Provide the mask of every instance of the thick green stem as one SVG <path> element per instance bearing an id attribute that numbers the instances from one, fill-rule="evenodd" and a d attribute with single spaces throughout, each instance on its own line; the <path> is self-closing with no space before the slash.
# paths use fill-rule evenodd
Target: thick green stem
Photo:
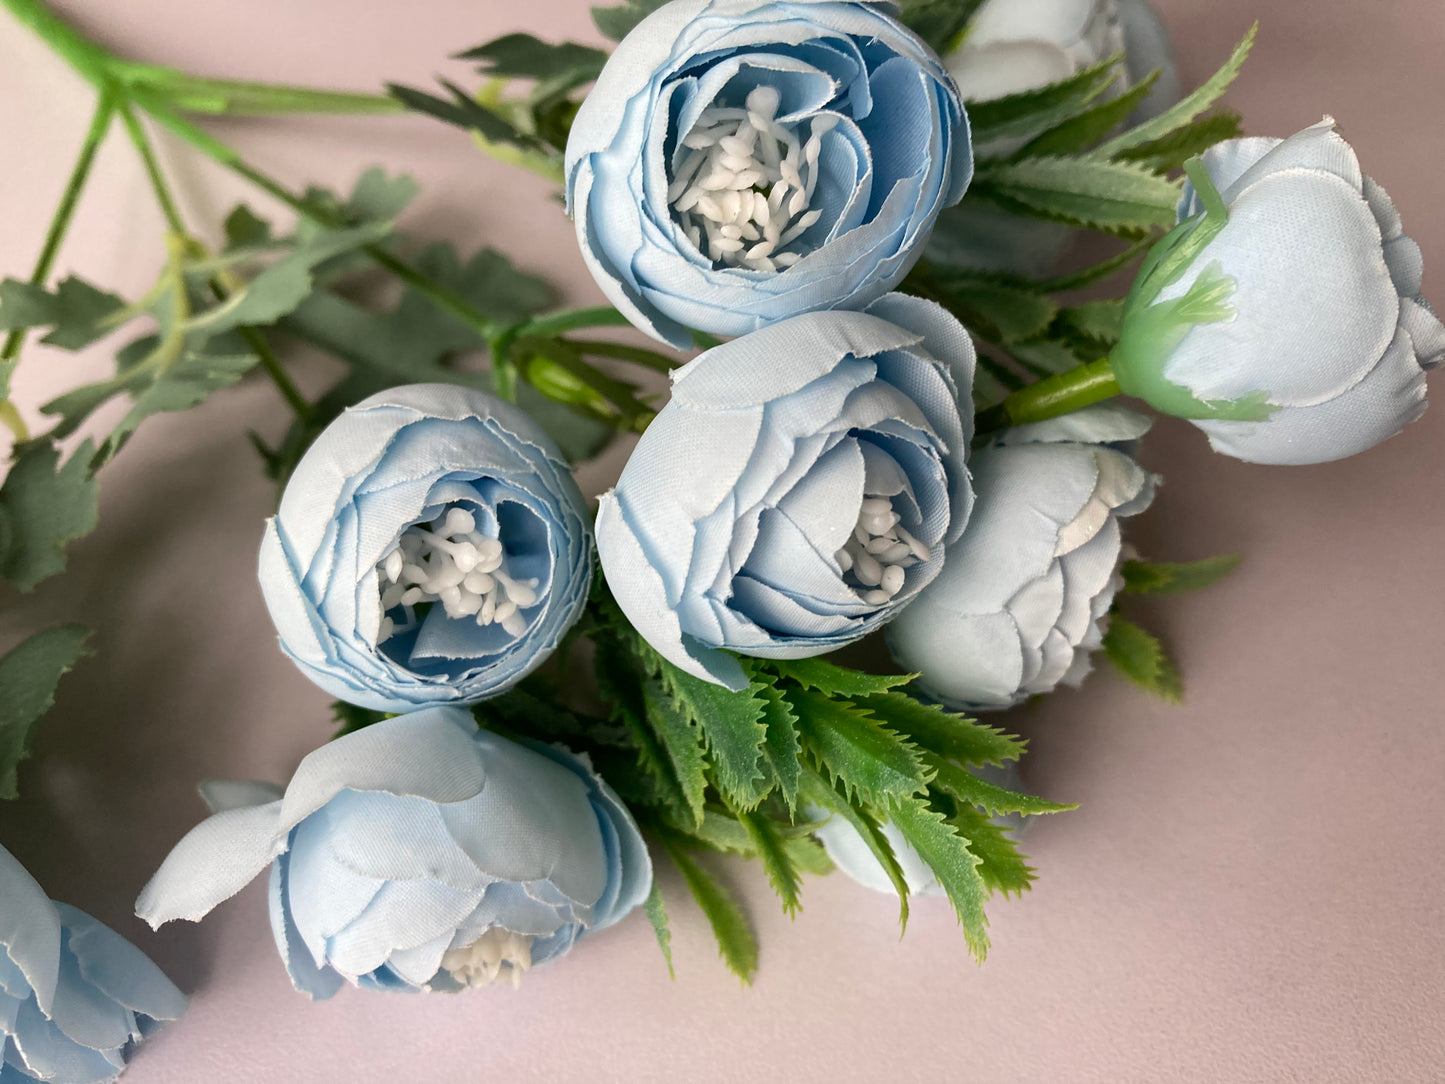
<path id="1" fill-rule="evenodd" d="M 114 100 L 110 93 L 103 91 L 80 151 L 48 229 L 30 281 L 32 285 L 43 286 L 51 272 L 61 244 L 72 220 L 75 209 L 115 110 Z M 8 399 L 0 403 L 0 421 L 10 429 L 18 442 L 29 439 L 29 429 Z M 0 373 L 17 358 L 25 337 L 24 329 L 16 329 L 9 334 L 0 350 Z"/>
<path id="2" fill-rule="evenodd" d="M 112 83 L 111 65 L 114 58 L 107 50 L 92 42 L 55 14 L 40 0 L 0 0 L 1 4 L 23 25 L 31 30 L 90 81 L 103 89 Z"/>
<path id="3" fill-rule="evenodd" d="M 1105 358 L 1063 373 L 1054 375 L 1010 394 L 1004 401 L 978 415 L 977 430 L 980 434 L 1017 425 L 1041 421 L 1060 416 L 1120 394 L 1109 360 Z"/>

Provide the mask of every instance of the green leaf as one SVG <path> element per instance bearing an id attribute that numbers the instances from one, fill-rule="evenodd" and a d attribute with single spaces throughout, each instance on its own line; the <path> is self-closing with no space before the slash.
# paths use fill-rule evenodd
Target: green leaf
<path id="1" fill-rule="evenodd" d="M 1044 376 L 1071 371 L 1084 361 L 1065 340 L 1041 338 L 1027 341 L 1018 341 L 1008 344 L 1009 351 L 1018 362 L 1037 376 Z"/>
<path id="2" fill-rule="evenodd" d="M 971 806 L 961 805 L 948 821 L 967 842 L 967 847 L 979 860 L 977 870 L 987 889 L 992 893 L 1020 895 L 1031 887 L 1035 872 L 1018 850 L 1017 844 L 1008 828 L 998 825 L 985 813 Z"/>
<path id="3" fill-rule="evenodd" d="M 1057 305 L 1048 297 L 1034 291 L 978 277 L 956 279 L 953 284 L 944 286 L 946 298 L 964 323 L 992 342 L 1009 344 L 1034 338 L 1046 332 L 1059 310 Z"/>
<path id="4" fill-rule="evenodd" d="M 1118 253 L 1095 264 L 1070 272 L 1035 282 L 1032 286 L 1040 292 L 1055 293 L 1081 289 L 1105 280 L 1127 267 L 1149 251 L 1156 241 L 1152 236 L 1130 245 Z"/>
<path id="5" fill-rule="evenodd" d="M 490 142 L 503 143 L 534 149 L 539 143 L 496 112 L 482 105 L 460 88 L 445 80 L 438 80 L 452 97 L 447 99 L 402 85 L 387 83 L 386 91 L 409 109 L 464 129 L 477 132 Z"/>
<path id="6" fill-rule="evenodd" d="M 972 17 L 984 0 L 901 0 L 900 20 L 916 33 L 938 53 L 944 55 L 957 48 Z"/>
<path id="7" fill-rule="evenodd" d="M 934 773 L 933 785 L 951 795 L 959 801 L 982 809 L 993 815 L 1013 814 L 1038 815 L 1071 811 L 1077 808 L 1076 804 L 1055 803 L 1036 796 L 1013 791 L 982 779 L 942 758 L 930 753 L 924 753 L 924 762 Z"/>
<path id="8" fill-rule="evenodd" d="M 930 869 L 950 899 L 972 954 L 981 962 L 986 954 L 989 943 L 984 905 L 989 891 L 979 870 L 981 859 L 969 850 L 967 842 L 945 818 L 943 814 L 932 809 L 926 799 L 914 797 L 895 800 L 888 807 L 889 818 Z"/>
<path id="9" fill-rule="evenodd" d="M 1108 232 L 1132 235 L 1158 227 L 1173 226 L 1180 186 L 1137 164 L 1067 157 L 1040 157 L 993 165 L 981 171 L 974 183 L 985 193 L 1037 216 Z"/>
<path id="10" fill-rule="evenodd" d="M 781 797 L 792 814 L 796 814 L 800 775 L 801 746 L 798 737 L 795 717 L 780 690 L 770 683 L 755 681 L 751 686 L 763 705 L 762 722 L 766 729 L 766 738 L 763 748 L 764 758 Z"/>
<path id="11" fill-rule="evenodd" d="M 1103 638 L 1103 648 L 1108 659 L 1126 678 L 1169 703 L 1176 704 L 1182 702 L 1182 684 L 1177 669 L 1159 640 L 1141 627 L 1115 613 L 1111 616 L 1109 628 Z"/>
<path id="12" fill-rule="evenodd" d="M 18 765 L 28 757 L 35 727 L 52 706 L 59 681 L 84 655 L 91 654 L 86 645 L 91 632 L 81 626 L 72 624 L 55 627 L 31 636 L 0 659 L 0 798 L 11 799 L 18 797 Z"/>
<path id="13" fill-rule="evenodd" d="M 129 436 L 146 418 L 158 413 L 184 411 L 204 401 L 212 392 L 234 385 L 258 362 L 255 354 L 216 354 L 188 351 L 172 366 L 154 380 L 141 384 L 135 393 L 131 408 L 111 432 L 102 450 L 104 459 L 109 459 Z M 135 382 L 127 380 L 126 385 L 133 391 Z M 51 404 L 43 408 L 49 413 Z"/>
<path id="14" fill-rule="evenodd" d="M 803 778 L 803 789 L 808 801 L 842 817 L 854 830 L 886 873 L 898 896 L 900 904 L 900 928 L 905 931 L 909 915 L 909 890 L 905 875 L 877 818 L 839 793 L 824 779 L 816 773 L 807 770 Z"/>
<path id="15" fill-rule="evenodd" d="M 1083 111 L 1119 77 L 1122 54 L 1117 53 L 1069 78 L 1043 87 L 989 100 L 967 102 L 967 108 L 974 145 L 979 146 L 999 140 L 1028 139 L 1061 123 Z"/>
<path id="16" fill-rule="evenodd" d="M 1182 128 L 1218 101 L 1237 77 L 1254 44 L 1258 30 L 1258 22 L 1249 31 L 1223 66 L 1195 91 L 1161 114 L 1101 145 L 1092 152 L 1092 156 L 1100 159 L 1118 156 L 1122 152 L 1162 138 Z"/>
<path id="17" fill-rule="evenodd" d="M 1115 155 L 1115 159 L 1137 162 L 1160 172 L 1179 170 L 1185 162 L 1220 142 L 1240 137 L 1243 133 L 1241 114 L 1230 110 L 1221 111 L 1199 119 L 1169 135 L 1122 150 Z"/>
<path id="18" fill-rule="evenodd" d="M 732 804 L 743 810 L 751 810 L 761 802 L 767 791 L 767 778 L 760 764 L 768 731 L 763 723 L 764 702 L 749 689 L 737 692 L 692 676 L 663 660 L 661 664 L 661 679 L 677 710 L 702 733 L 711 752 L 711 765 L 720 790 Z"/>
<path id="19" fill-rule="evenodd" d="M 601 696 L 607 702 L 612 720 L 625 728 L 632 738 L 637 754 L 637 763 L 651 783 L 661 805 L 681 822 L 690 826 L 700 820 L 689 795 L 680 781 L 665 746 L 657 736 L 648 718 L 647 706 L 635 657 L 613 637 L 594 637 L 596 651 L 594 671 Z"/>
<path id="20" fill-rule="evenodd" d="M 782 677 L 790 679 L 806 689 L 813 689 L 830 696 L 851 697 L 866 696 L 887 691 L 907 684 L 912 679 L 911 675 L 878 675 L 839 666 L 820 658 L 770 661 L 762 665 Z"/>
<path id="21" fill-rule="evenodd" d="M 1066 331 L 1110 347 L 1118 340 L 1123 317 L 1124 299 L 1099 299 L 1061 310 L 1058 318 Z"/>
<path id="22" fill-rule="evenodd" d="M 745 829 L 775 891 L 782 902 L 784 912 L 791 917 L 796 915 L 800 908 L 798 872 L 776 823 L 761 811 L 740 811 L 737 817 Z"/>
<path id="23" fill-rule="evenodd" d="M 225 219 L 223 227 L 228 249 L 253 248 L 269 245 L 273 242 L 272 228 L 269 222 L 256 216 L 246 204 L 238 204 Z"/>
<path id="24" fill-rule="evenodd" d="M 1236 568 L 1242 559 L 1242 554 L 1227 554 L 1184 563 L 1148 562 L 1137 560 L 1125 561 L 1121 569 L 1124 580 L 1124 592 L 1132 594 L 1169 594 L 1196 591 L 1213 585 Z"/>
<path id="25" fill-rule="evenodd" d="M 456 59 L 478 62 L 484 74 L 502 77 L 548 80 L 563 76 L 576 77 L 580 74 L 590 77 L 579 81 L 589 81 L 596 78 L 610 55 L 605 51 L 570 42 L 547 43 L 528 33 L 511 33 L 456 55 Z"/>
<path id="26" fill-rule="evenodd" d="M 413 178 L 405 174 L 390 176 L 380 167 L 372 167 L 363 173 L 353 187 L 352 193 L 343 206 L 346 219 L 357 223 L 368 222 L 393 222 L 413 200 L 421 189 Z"/>
<path id="27" fill-rule="evenodd" d="M 49 326 L 52 330 L 40 341 L 67 350 L 80 350 L 101 338 L 114 329 L 106 320 L 126 307 L 125 302 L 115 295 L 101 290 L 71 275 L 60 282 L 53 294 L 41 287 L 11 279 L 0 282 L 0 332 Z"/>
<path id="28" fill-rule="evenodd" d="M 694 822 L 701 822 L 706 786 L 703 734 L 693 719 L 688 716 L 667 689 L 661 678 L 648 676 L 642 679 L 641 684 L 646 719 L 666 755 L 668 764 L 684 795 Z"/>
<path id="29" fill-rule="evenodd" d="M 917 793 L 925 787 L 927 780 L 919 752 L 896 734 L 886 729 L 865 710 L 845 701 L 835 700 L 815 691 L 790 688 L 783 692 L 798 721 L 798 729 L 808 750 L 850 794 L 858 793 L 871 805 L 884 805 L 888 799 Z"/>
<path id="30" fill-rule="evenodd" d="M 741 910 L 729 895 L 678 843 L 663 835 L 663 845 L 680 872 L 712 928 L 722 958 L 730 969 L 746 984 L 750 984 L 757 967 L 758 949 L 756 940 Z"/>
<path id="31" fill-rule="evenodd" d="M 1161 74 L 1156 70 L 1117 97 L 1093 106 L 1040 134 L 1013 155 L 1014 159 L 1042 156 L 1060 156 L 1081 151 L 1105 137 L 1132 114 L 1149 94 Z"/>
<path id="32" fill-rule="evenodd" d="M 591 9 L 592 18 L 599 31 L 605 36 L 615 41 L 621 41 L 643 18 L 663 5 L 668 0 L 629 0 L 625 4 L 613 8 L 595 7 Z"/>
<path id="33" fill-rule="evenodd" d="M 20 452 L 0 489 L 0 503 L 8 529 L 8 543 L 0 559 L 0 571 L 21 592 L 28 593 L 43 580 L 64 570 L 66 544 L 91 532 L 96 526 L 98 511 L 98 487 L 89 467 L 93 449 L 90 440 L 83 443 L 61 467 L 57 448 L 45 439 L 20 446 Z"/>
<path id="34" fill-rule="evenodd" d="M 923 703 L 904 692 L 887 692 L 859 700 L 858 706 L 873 713 L 888 728 L 905 736 L 921 749 L 969 764 L 996 765 L 1018 760 L 1028 744 L 1022 739 L 935 705 Z"/>
<path id="35" fill-rule="evenodd" d="M 676 976 L 673 963 L 671 947 L 671 934 L 666 909 L 659 882 L 654 878 L 650 892 L 644 904 L 645 913 L 654 931 L 659 948 L 666 962 L 670 978 L 675 981 Z"/>

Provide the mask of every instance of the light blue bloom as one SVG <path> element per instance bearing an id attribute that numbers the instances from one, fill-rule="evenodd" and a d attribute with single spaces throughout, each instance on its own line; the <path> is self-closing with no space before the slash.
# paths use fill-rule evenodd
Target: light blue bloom
<path id="1" fill-rule="evenodd" d="M 973 17 L 961 43 L 943 59 L 966 101 L 987 101 L 1040 88 L 1071 77 L 1121 51 L 1125 58 L 1115 82 L 1103 93 L 1107 99 L 1120 95 L 1158 69 L 1161 75 L 1129 121 L 1136 124 L 1157 115 L 1178 101 L 1182 93 L 1167 30 L 1147 0 L 985 0 Z M 1058 264 L 1078 233 L 1069 226 L 1014 212 L 984 198 L 971 198 L 941 214 L 926 251 L 930 263 L 1034 276 L 1044 275 Z M 975 145 L 977 158 L 1008 156 L 1028 142 L 1027 136 Z"/>
<path id="2" fill-rule="evenodd" d="M 690 342 L 687 327 L 733 337 L 800 313 L 833 308 L 860 309 L 892 289 L 915 263 L 939 210 L 960 200 L 973 173 L 967 121 L 952 82 L 933 51 L 891 16 L 892 5 L 822 0 L 673 0 L 641 22 L 616 49 L 572 125 L 565 161 L 568 201 L 586 263 L 610 301 L 644 332 L 682 348 Z"/>
<path id="3" fill-rule="evenodd" d="M 973 499 L 965 463 L 973 428 L 971 407 L 957 401 L 971 387 L 975 357 L 968 335 L 953 317 L 931 302 L 890 294 L 863 311 L 802 315 L 713 349 L 674 374 L 673 397 L 644 433 L 614 490 L 601 498 L 597 524 L 599 556 L 609 585 L 629 620 L 658 652 L 689 673 L 738 689 L 745 683 L 741 667 L 721 649 L 769 659 L 815 656 L 858 639 L 899 612 L 939 571 L 943 544 L 963 531 Z"/>
<path id="4" fill-rule="evenodd" d="M 1062 684 L 1077 685 L 1091 668 L 1090 653 L 1101 644 L 1103 620 L 1117 590 L 1121 548 L 1120 518 L 1142 512 L 1152 500 L 1156 478 L 1138 466 L 1128 451 L 1148 427 L 1147 420 L 1112 404 L 1105 404 L 1003 433 L 994 446 L 976 453 L 972 461 L 977 501 L 967 532 L 946 550 L 942 572 L 887 629 L 887 642 L 894 659 L 907 670 L 922 674 L 916 683 L 925 694 L 957 710 L 1001 709 Z"/>
<path id="5" fill-rule="evenodd" d="M 90 1084 L 117 1079 L 137 1043 L 183 1013 L 187 1000 L 144 954 L 104 925 L 75 908 L 51 901 L 31 876 L 7 850 L 0 848 L 0 1027 L 0 1083 L 9 1084 L 42 1079 L 57 1084 Z"/>
<path id="6" fill-rule="evenodd" d="M 1181 226 L 1156 248 L 1130 295 L 1119 346 L 1111 357 L 1120 388 L 1170 414 L 1194 420 L 1219 452 L 1254 462 L 1303 465 L 1354 455 L 1393 435 L 1422 414 L 1426 405 L 1425 372 L 1445 359 L 1445 329 L 1419 294 L 1424 266 L 1418 246 L 1403 233 L 1399 216 L 1385 191 L 1361 171 L 1353 151 L 1328 118 L 1286 140 L 1244 139 L 1221 144 L 1204 154 L 1203 165 L 1223 201 L 1205 216 L 1214 196 L 1187 186 L 1180 210 Z"/>
<path id="7" fill-rule="evenodd" d="M 400 713 L 441 702 L 472 703 L 507 690 L 546 658 L 585 607 L 592 571 L 592 543 L 584 501 L 553 441 L 520 409 L 480 392 L 439 384 L 402 387 L 380 393 L 345 411 L 311 446 L 289 480 L 277 514 L 267 525 L 260 556 L 260 583 L 284 650 L 313 681 L 345 702 Z"/>
<path id="8" fill-rule="evenodd" d="M 306 756 L 285 790 L 259 783 L 208 784 L 202 790 L 215 813 L 181 840 L 137 900 L 137 913 L 154 927 L 174 919 L 198 920 L 270 865 L 270 916 L 274 938 L 295 988 L 314 998 L 328 998 L 346 981 L 369 989 L 455 991 L 508 977 L 515 983 L 525 969 L 564 955 L 578 938 L 613 925 L 647 897 L 653 876 L 647 850 L 627 809 L 582 757 L 555 746 L 523 745 L 479 729 L 466 709 L 439 706 L 386 720 L 340 738 Z"/>

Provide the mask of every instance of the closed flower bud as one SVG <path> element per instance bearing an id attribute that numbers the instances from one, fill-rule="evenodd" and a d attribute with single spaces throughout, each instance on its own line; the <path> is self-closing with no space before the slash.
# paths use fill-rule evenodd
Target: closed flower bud
<path id="1" fill-rule="evenodd" d="M 1148 421 L 1110 404 L 1004 433 L 997 445 L 976 453 L 971 463 L 977 500 L 967 531 L 946 549 L 943 571 L 886 630 L 892 657 L 905 669 L 921 674 L 916 684 L 926 694 L 953 709 L 1002 709 L 1063 684 L 1077 685 L 1091 668 L 1090 653 L 1102 643 L 1102 623 L 1117 590 L 1121 548 L 1120 518 L 1143 511 L 1152 499 L 1156 478 L 1138 466 L 1127 450 L 1148 427 Z"/>
<path id="2" fill-rule="evenodd" d="M 9 852 L 0 847 L 0 1010 L 0 1079 L 9 1084 L 32 1080 L 64 1084 L 96 1084 L 117 1079 L 138 1042 L 183 1014 L 187 1000 L 146 956 L 116 933 L 76 908 L 51 901 L 30 875 Z"/>
<path id="3" fill-rule="evenodd" d="M 672 399 L 644 433 L 614 489 L 601 499 L 597 525 L 599 555 L 610 588 L 633 625 L 662 656 L 697 676 L 739 689 L 745 682 L 740 666 L 721 649 L 769 659 L 815 656 L 856 640 L 891 618 L 938 574 L 944 544 L 964 530 L 972 498 L 966 464 L 973 412 L 956 398 L 972 384 L 974 351 L 966 332 L 947 312 L 932 303 L 892 294 L 862 312 L 826 312 L 797 317 L 712 349 L 675 374 Z"/>
<path id="4" fill-rule="evenodd" d="M 564 955 L 580 936 L 612 926 L 648 895 L 651 883 L 651 862 L 631 815 L 585 759 L 556 746 L 522 745 L 478 729 L 467 710 L 439 706 L 386 720 L 338 739 L 305 757 L 286 789 L 255 783 L 211 783 L 202 788 L 215 813 L 181 840 L 137 900 L 137 913 L 154 927 L 177 918 L 196 921 L 270 865 L 270 915 L 275 942 L 295 987 L 313 998 L 329 998 L 345 982 L 373 989 L 454 992 L 504 979 L 516 983 L 527 969 Z"/>
<path id="5" fill-rule="evenodd" d="M 1247 139 L 1230 141 L 1206 151 L 1180 206 L 1181 225 L 1157 246 L 1127 301 L 1120 344 L 1110 359 L 1120 387 L 1166 413 L 1190 419 L 1208 434 L 1216 450 L 1243 460 L 1276 464 L 1309 464 L 1343 458 L 1371 448 L 1420 416 L 1426 407 L 1425 372 L 1445 359 L 1445 329 L 1420 295 L 1423 267 L 1419 247 L 1404 234 L 1398 213 L 1385 191 L 1361 171 L 1356 156 L 1328 119 L 1285 140 Z"/>
<path id="6" fill-rule="evenodd" d="M 283 649 L 313 681 L 345 702 L 400 713 L 440 702 L 472 703 L 503 692 L 544 661 L 585 607 L 592 573 L 592 543 L 585 503 L 560 452 L 540 427 L 518 408 L 477 391 L 438 384 L 391 388 L 347 410 L 316 439 L 289 480 L 277 514 L 268 524 L 260 550 L 260 582 Z"/>
<path id="7" fill-rule="evenodd" d="M 642 21 L 616 49 L 572 125 L 565 160 L 568 202 L 586 264 L 610 300 L 642 331 L 680 347 L 690 343 L 687 328 L 733 337 L 800 313 L 840 307 L 860 309 L 895 287 L 916 261 L 940 209 L 959 201 L 973 173 L 967 122 L 952 81 L 930 48 L 892 16 L 890 5 L 834 0 L 673 0 Z"/>

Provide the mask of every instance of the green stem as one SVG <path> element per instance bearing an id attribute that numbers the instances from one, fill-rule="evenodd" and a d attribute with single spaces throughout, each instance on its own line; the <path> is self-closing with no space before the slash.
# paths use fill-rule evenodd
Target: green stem
<path id="1" fill-rule="evenodd" d="M 119 110 L 127 132 L 142 161 L 155 196 L 171 233 L 185 238 L 187 233 L 176 202 L 162 171 L 150 140 L 128 103 L 121 102 Z"/>
<path id="2" fill-rule="evenodd" d="M 69 177 L 49 226 L 30 281 L 32 285 L 43 286 L 50 274 L 100 146 L 108 129 L 115 110 L 114 98 L 107 92 L 102 92 L 76 162 Z M 0 421 L 10 429 L 19 443 L 29 439 L 28 427 L 12 404 L 6 400 L 0 403 Z M 0 350 L 0 372 L 18 357 L 26 334 L 24 329 L 17 329 L 10 332 Z"/>
<path id="3" fill-rule="evenodd" d="M 87 79 L 103 90 L 113 84 L 112 66 L 113 55 L 81 34 L 69 24 L 57 16 L 40 0 L 0 0 L 1 4 L 23 25 L 31 30 Z"/>
<path id="4" fill-rule="evenodd" d="M 681 360 L 669 358 L 657 352 L 627 344 L 601 340 L 587 340 L 563 339 L 564 342 L 577 349 L 584 355 L 605 357 L 629 362 L 666 375 L 684 364 Z"/>
<path id="5" fill-rule="evenodd" d="M 263 368 L 293 411 L 303 421 L 309 420 L 314 410 L 287 372 L 265 338 L 256 328 L 242 327 L 237 329 L 240 336 L 257 356 Z"/>
<path id="6" fill-rule="evenodd" d="M 563 311 L 533 318 L 517 329 L 518 336 L 535 337 L 551 337 L 575 330 L 600 327 L 630 327 L 630 322 L 622 313 L 610 306 L 596 306 Z"/>
<path id="7" fill-rule="evenodd" d="M 239 116 L 290 113 L 314 113 L 338 115 L 393 115 L 405 112 L 405 107 L 399 100 L 386 96 L 354 92 L 326 90 L 289 85 L 206 79 L 177 73 L 173 78 L 146 81 L 147 87 L 161 94 L 173 107 L 187 112 Z"/>
<path id="8" fill-rule="evenodd" d="M 1056 374 L 1012 393 L 1002 402 L 978 415 L 977 430 L 980 434 L 1013 426 L 1046 420 L 1069 413 L 1119 394 L 1120 390 L 1108 359 L 1104 358 L 1061 374 Z"/>

